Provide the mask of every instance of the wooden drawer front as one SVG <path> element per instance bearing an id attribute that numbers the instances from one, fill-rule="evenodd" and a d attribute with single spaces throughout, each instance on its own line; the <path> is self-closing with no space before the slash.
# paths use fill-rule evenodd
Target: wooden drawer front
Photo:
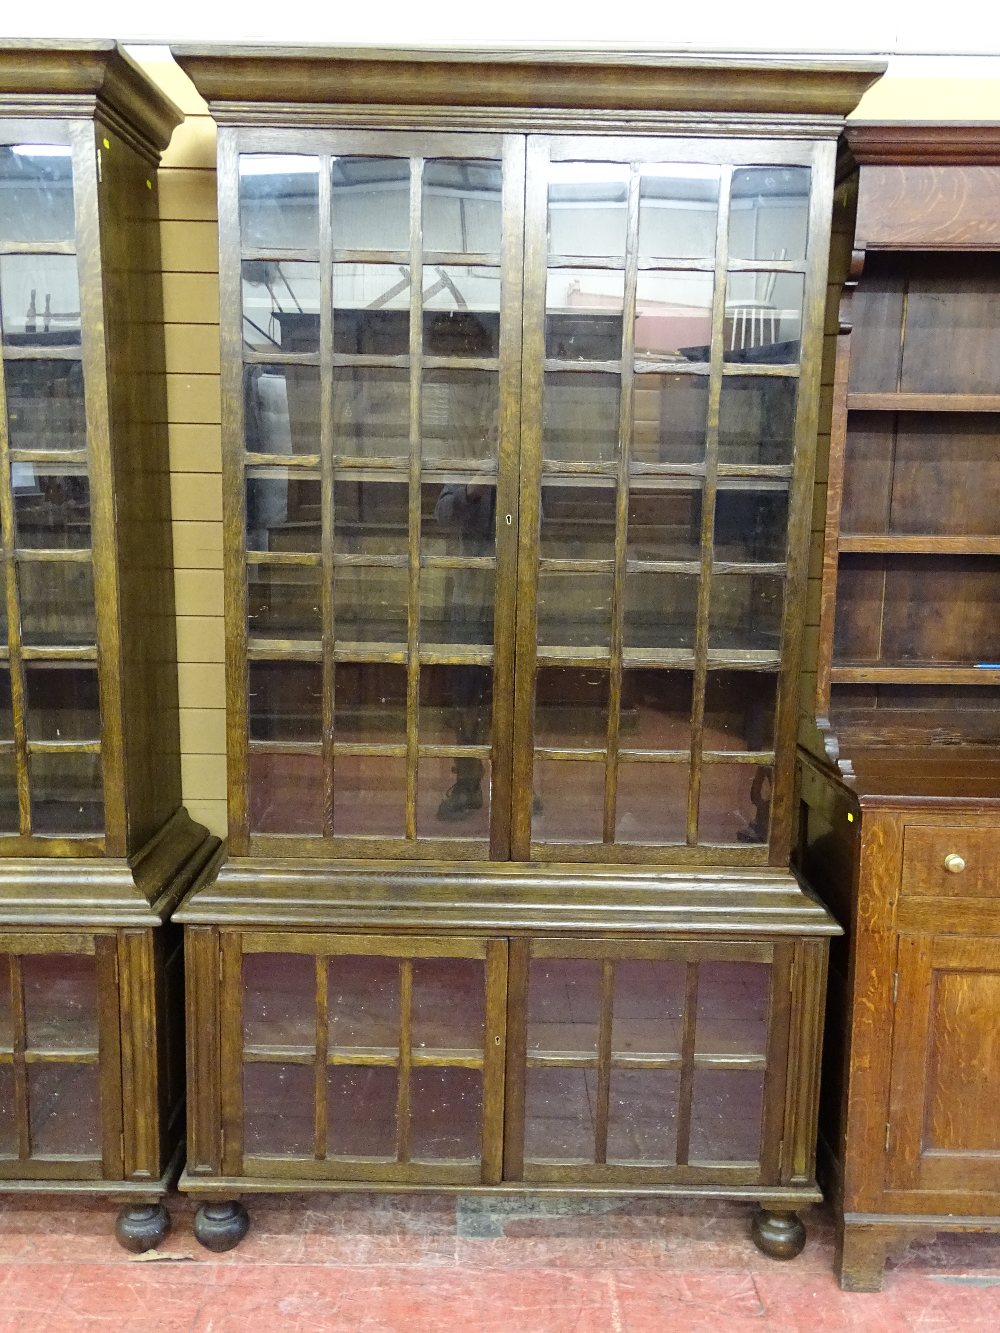
<path id="1" fill-rule="evenodd" d="M 1000 828 L 974 827 L 950 826 L 909 827 L 905 830 L 901 892 L 903 896 L 1000 897 Z M 946 858 L 953 855 L 961 857 L 965 864 L 960 873 L 952 873 L 946 867 Z"/>

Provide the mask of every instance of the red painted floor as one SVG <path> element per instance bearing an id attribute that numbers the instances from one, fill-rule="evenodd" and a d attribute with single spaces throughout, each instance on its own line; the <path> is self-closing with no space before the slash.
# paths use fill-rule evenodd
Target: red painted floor
<path id="1" fill-rule="evenodd" d="M 171 1200 L 174 1229 L 154 1262 L 131 1259 L 112 1240 L 113 1210 L 107 1204 L 57 1205 L 44 1201 L 0 1201 L 0 1329 L 230 1330 L 327 1329 L 361 1333 L 619 1333 L 769 1330 L 983 1331 L 1000 1329 L 1000 1240 L 992 1236 L 950 1236 L 915 1245 L 890 1262 L 882 1294 L 861 1295 L 841 1293 L 832 1275 L 832 1227 L 824 1209 L 805 1212 L 810 1242 L 798 1260 L 780 1265 L 758 1253 L 746 1235 L 750 1209 L 742 1205 L 655 1201 L 487 1201 L 429 1196 L 333 1196 L 265 1198 L 250 1203 L 252 1230 L 240 1247 L 225 1256 L 210 1256 L 192 1238 L 192 1206 L 185 1200 Z"/>

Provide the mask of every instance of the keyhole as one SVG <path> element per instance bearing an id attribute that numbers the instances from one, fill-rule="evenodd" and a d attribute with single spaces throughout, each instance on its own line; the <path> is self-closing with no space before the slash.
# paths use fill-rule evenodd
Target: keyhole
<path id="1" fill-rule="evenodd" d="M 508 513 L 505 517 L 505 521 L 507 526 L 512 526 L 512 515 Z"/>

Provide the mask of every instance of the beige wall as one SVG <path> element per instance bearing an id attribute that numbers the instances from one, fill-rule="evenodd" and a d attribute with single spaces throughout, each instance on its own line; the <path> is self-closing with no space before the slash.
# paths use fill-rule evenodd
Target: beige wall
<path id="1" fill-rule="evenodd" d="M 226 833 L 226 772 L 224 710 L 222 548 L 217 249 L 214 125 L 202 100 L 176 64 L 144 59 L 141 48 L 131 48 L 149 74 L 187 114 L 162 161 L 160 179 L 174 543 L 175 547 L 183 791 L 189 812 L 221 836 Z M 953 79 L 886 77 L 867 94 L 855 114 L 860 118 L 1000 120 L 1000 78 Z M 828 357 L 824 377 L 824 413 L 813 518 L 803 712 L 809 716 L 815 675 L 815 628 L 818 618 L 832 361 Z M 837 311 L 831 306 L 827 328 L 827 352 L 832 353 Z"/>

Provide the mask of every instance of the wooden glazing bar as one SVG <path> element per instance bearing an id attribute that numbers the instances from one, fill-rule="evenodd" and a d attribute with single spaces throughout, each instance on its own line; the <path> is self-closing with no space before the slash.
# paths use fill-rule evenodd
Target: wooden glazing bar
<path id="1" fill-rule="evenodd" d="M 63 465 L 86 463 L 86 454 L 84 449 L 78 448 L 56 449 L 41 448 L 37 449 L 13 448 L 8 451 L 11 462 L 16 462 Z"/>
<path id="2" fill-rule="evenodd" d="M 535 752 L 536 758 L 542 758 L 558 761 L 578 761 L 606 763 L 607 757 L 607 752 L 605 748 L 589 750 L 564 747 L 536 746 Z"/>
<path id="3" fill-rule="evenodd" d="M 598 573 L 609 573 L 615 570 L 615 562 L 611 559 L 569 559 L 545 557 L 540 559 L 536 564 L 540 572 Z"/>
<path id="4" fill-rule="evenodd" d="M 723 378 L 734 377 L 753 379 L 785 379 L 797 379 L 801 372 L 801 362 L 781 364 L 726 362 L 722 368 Z"/>
<path id="5" fill-rule="evenodd" d="M 319 567 L 322 563 L 322 553 L 287 552 L 247 551 L 245 554 L 247 565 L 260 565 L 294 567 Z"/>
<path id="6" fill-rule="evenodd" d="M 547 480 L 565 477 L 572 479 L 578 479 L 582 482 L 590 478 L 604 478 L 613 479 L 617 476 L 618 468 L 617 463 L 577 463 L 558 460 L 545 460 L 545 471 Z"/>
<path id="7" fill-rule="evenodd" d="M 12 1043 L 14 1062 L 14 1100 L 19 1160 L 26 1161 L 31 1157 L 31 1143 L 25 1051 L 27 1046 L 22 959 L 17 953 L 11 953 L 9 957 Z"/>
<path id="8" fill-rule="evenodd" d="M 333 835 L 334 802 L 337 777 L 334 759 L 335 717 L 334 711 L 335 677 L 336 608 L 334 600 L 334 532 L 335 512 L 333 408 L 332 364 L 335 315 L 333 297 L 332 260 L 332 159 L 324 153 L 319 159 L 319 177 L 320 331 L 320 404 L 321 532 L 322 586 L 321 597 L 322 639 L 322 678 L 321 717 L 323 792 L 323 835 Z M 316 1155 L 323 1156 L 326 1150 L 326 1100 L 324 1063 L 317 1058 L 316 1121 Z M 322 1068 L 323 1094 L 319 1086 Z"/>
<path id="9" fill-rule="evenodd" d="M 698 962 L 688 962 L 686 966 L 685 996 L 682 1035 L 681 1072 L 678 1100 L 678 1114 L 676 1158 L 678 1165 L 685 1166 L 689 1163 L 696 1033 L 698 992 Z"/>
<path id="10" fill-rule="evenodd" d="M 703 761 L 707 764 L 723 763 L 728 764 L 743 764 L 750 765 L 773 764 L 776 755 L 773 751 L 719 751 L 703 750 Z"/>
<path id="11" fill-rule="evenodd" d="M 657 560 L 643 561 L 626 559 L 624 563 L 626 572 L 699 574 L 701 567 L 698 562 L 685 560 Z"/>
<path id="12" fill-rule="evenodd" d="M 423 361 L 422 317 L 423 303 L 422 203 L 423 157 L 415 156 L 410 160 L 409 225 L 410 229 L 409 390 L 408 570 L 407 623 L 406 778 L 405 837 L 412 842 L 417 837 L 416 817 L 418 778 L 418 742 L 420 659 L 420 588 L 422 428 L 421 410 Z"/>
<path id="13" fill-rule="evenodd" d="M 98 653 L 96 647 L 87 645 L 72 646 L 54 645 L 46 645 L 42 647 L 35 647 L 23 646 L 20 651 L 20 655 L 23 661 L 49 660 L 56 661 L 76 660 L 83 661 L 98 661 Z"/>
<path id="14" fill-rule="evenodd" d="M 708 663 L 710 667 L 721 668 L 731 667 L 749 670 L 773 670 L 779 668 L 782 663 L 781 653 L 764 650 L 751 650 L 720 649 L 708 651 Z"/>
<path id="15" fill-rule="evenodd" d="M 89 548 L 76 548 L 50 549 L 33 547 L 31 548 L 17 548 L 17 558 L 20 563 L 74 563 L 87 564 L 91 563 L 92 554 Z"/>
<path id="16" fill-rule="evenodd" d="M 793 470 L 791 466 L 785 465 L 724 464 L 720 463 L 716 472 L 720 483 L 719 490 L 732 488 L 722 484 L 729 479 L 757 479 L 761 482 L 767 480 L 786 483 L 784 488 L 787 489 L 787 482 L 791 479 Z"/>
<path id="17" fill-rule="evenodd" d="M 640 378 L 644 375 L 662 374 L 666 373 L 678 376 L 707 378 L 711 372 L 707 362 L 690 363 L 677 361 L 672 359 L 659 359 L 649 353 L 644 353 L 634 366 L 634 373 Z M 679 467 L 683 465 L 673 465 Z"/>
<path id="18" fill-rule="evenodd" d="M 321 454 L 277 454 L 246 451 L 243 457 L 248 470 L 253 469 L 252 476 L 265 477 L 272 474 L 261 469 L 273 469 L 277 474 L 287 470 L 300 471 L 314 474 L 310 479 L 320 478 Z M 262 554 L 257 552 L 248 552 L 248 554 Z"/>
<path id="19" fill-rule="evenodd" d="M 620 746 L 619 751 L 620 758 L 627 759 L 631 762 L 647 762 L 660 763 L 664 762 L 677 763 L 688 763 L 690 759 L 690 750 L 677 751 L 642 749 L 635 749 L 625 746 Z"/>
<path id="20" fill-rule="evenodd" d="M 458 370 L 475 370 L 487 372 L 497 372 L 500 367 L 500 359 L 486 356 L 474 357 L 434 355 L 425 355 L 423 363 L 425 369 Z"/>
<path id="21" fill-rule="evenodd" d="M 23 1059 L 26 1066 L 53 1064 L 64 1065 L 94 1065 L 99 1063 L 100 1053 L 97 1049 L 89 1050 L 80 1050 L 69 1048 L 60 1049 L 53 1048 L 45 1051 L 37 1051 L 25 1050 Z"/>
<path id="22" fill-rule="evenodd" d="M 614 961 L 605 957 L 602 966 L 598 1044 L 598 1070 L 595 1123 L 595 1162 L 602 1164 L 607 1162 L 607 1150 L 609 1115 L 613 1017 L 614 983 Z"/>
<path id="23" fill-rule="evenodd" d="M 3 359 L 11 361 L 49 361 L 53 360 L 64 361 L 81 361 L 84 355 L 80 345 L 45 346 L 35 345 L 13 345 L 5 343 L 2 349 Z"/>
<path id="24" fill-rule="evenodd" d="M 314 1050 L 301 1047 L 248 1043 L 243 1046 L 243 1061 L 251 1063 L 267 1063 L 290 1064 L 312 1067 L 316 1064 L 316 1056 Z"/>
<path id="25" fill-rule="evenodd" d="M 303 660 L 322 660 L 322 642 L 314 640 L 287 640 L 259 638 L 255 637 L 249 640 L 247 654 L 249 658 L 279 659 L 288 658 Z"/>
<path id="26" fill-rule="evenodd" d="M 97 741 L 28 741 L 28 753 L 99 753 L 101 749 L 101 743 Z"/>
<path id="27" fill-rule="evenodd" d="M 331 1067 L 399 1067 L 399 1049 L 386 1050 L 336 1047 L 329 1050 L 326 1063 Z"/>
<path id="28" fill-rule="evenodd" d="M 397 1100 L 397 1162 L 404 1164 L 410 1161 L 410 1074 L 412 1063 L 412 992 L 413 964 L 411 958 L 405 957 L 400 960 L 400 1032 L 398 1089 Z"/>
<path id="29" fill-rule="evenodd" d="M 405 758 L 407 754 L 407 748 L 405 743 L 380 745 L 375 743 L 335 742 L 333 748 L 334 756 L 351 756 L 355 757 L 372 756 L 377 756 L 397 758 Z"/>
<path id="30" fill-rule="evenodd" d="M 247 246 L 241 250 L 242 261 L 255 262 L 309 262 L 316 263 L 320 261 L 321 251 L 316 247 L 306 247 L 299 249 L 289 247 Z M 319 170 L 322 178 L 322 162 Z M 223 214 L 220 207 L 220 219 Z"/>
<path id="31" fill-rule="evenodd" d="M 359 367 L 395 369 L 407 369 L 409 365 L 409 354 L 390 355 L 334 352 L 333 357 L 333 367 Z"/>
<path id="32" fill-rule="evenodd" d="M 691 488 L 680 483 L 689 478 L 699 479 L 705 476 L 705 465 L 696 463 L 691 464 L 671 463 L 650 463 L 634 460 L 631 465 L 632 475 L 636 477 L 642 476 L 644 485 L 656 489 L 680 489 Z M 640 368 L 636 367 L 635 372 L 637 376 Z"/>
<path id="33" fill-rule="evenodd" d="M 314 1156 L 318 1161 L 326 1158 L 328 1137 L 327 1110 L 328 1047 L 329 1035 L 329 996 L 328 992 L 329 964 L 327 957 L 317 956 L 315 962 L 316 1010 L 315 1091 Z"/>
<path id="34" fill-rule="evenodd" d="M 13 513 L 13 489 L 11 476 L 6 388 L 3 366 L 0 361 L 0 510 L 3 519 L 0 529 L 7 625 L 7 660 L 9 664 L 14 748 L 16 759 L 19 834 L 23 837 L 30 836 L 31 819 L 26 729 L 26 699 L 16 563 L 14 558 L 15 540 Z"/>
<path id="35" fill-rule="evenodd" d="M 0 241 L 0 256 L 11 255 L 39 256 L 54 255 L 65 255 L 72 256 L 76 254 L 76 244 L 75 240 L 61 242 L 57 241 Z"/>
<path id="36" fill-rule="evenodd" d="M 544 357 L 540 368 L 546 372 L 591 373 L 607 373 L 620 375 L 623 363 L 619 360 L 566 360 L 558 358 Z M 544 335 L 544 323 L 539 332 L 540 342 Z M 524 326 L 526 335 L 529 327 L 526 317 Z M 542 290 L 542 299 L 544 302 L 544 284 Z"/>
<path id="37" fill-rule="evenodd" d="M 242 358 L 245 364 L 252 365 L 258 364 L 290 366 L 320 366 L 320 354 L 316 352 L 294 352 L 284 351 L 277 347 L 267 348 L 250 347 L 245 345 L 242 354 Z M 321 322 L 325 311 L 321 311 Z"/>
<path id="38" fill-rule="evenodd" d="M 693 650 L 685 649 L 663 649 L 641 648 L 632 649 L 626 648 L 623 653 L 623 660 L 626 665 L 633 666 L 687 667 L 694 666 L 695 654 Z"/>
<path id="39" fill-rule="evenodd" d="M 723 561 L 715 561 L 713 568 L 713 573 L 724 573 L 754 575 L 785 575 L 788 566 L 783 562 L 765 562 Z"/>
<path id="40" fill-rule="evenodd" d="M 609 660 L 609 650 L 596 648 L 586 648 L 576 649 L 552 645 L 538 649 L 535 658 L 537 665 L 542 666 L 570 664 L 585 667 L 602 667 L 607 665 Z"/>
<path id="41" fill-rule="evenodd" d="M 448 758 L 473 757 L 481 759 L 490 759 L 492 752 L 491 747 L 486 744 L 463 746 L 456 744 L 420 744 L 418 748 L 420 757 L 433 758 Z"/>

